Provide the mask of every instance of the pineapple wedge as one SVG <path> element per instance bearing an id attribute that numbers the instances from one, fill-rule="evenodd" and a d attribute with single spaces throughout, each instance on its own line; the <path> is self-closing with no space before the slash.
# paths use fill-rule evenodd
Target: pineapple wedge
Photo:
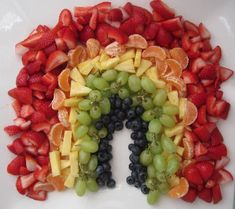
<path id="1" fill-rule="evenodd" d="M 59 176 L 61 173 L 61 166 L 60 159 L 60 155 L 59 151 L 53 151 L 49 153 L 49 157 L 51 166 L 52 176 Z"/>
<path id="2" fill-rule="evenodd" d="M 69 174 L 66 179 L 64 183 L 64 187 L 65 186 L 68 188 L 73 188 L 75 183 L 75 177 L 73 175 Z"/>
<path id="3" fill-rule="evenodd" d="M 77 107 L 77 106 L 79 102 L 80 100 L 81 102 L 81 98 L 73 97 L 71 98 L 69 98 L 64 100 L 64 104 L 62 104 L 66 107 Z"/>
<path id="4" fill-rule="evenodd" d="M 62 143 L 61 152 L 62 156 L 66 156 L 70 154 L 72 141 L 72 131 L 65 131 L 64 134 L 63 142 Z"/>
<path id="5" fill-rule="evenodd" d="M 84 96 L 88 95 L 91 90 L 91 89 L 87 87 L 80 84 L 79 82 L 71 81 L 70 93 L 70 97 L 77 96 Z"/>
<path id="6" fill-rule="evenodd" d="M 136 68 L 140 66 L 141 62 L 142 49 L 141 51 L 141 49 L 137 49 L 136 52 L 134 62 L 134 67 L 136 67 Z"/>
<path id="7" fill-rule="evenodd" d="M 110 58 L 107 60 L 100 63 L 101 64 L 101 68 L 104 69 L 110 69 L 115 68 L 115 66 L 119 63 L 120 59 L 119 57 L 114 57 L 116 58 Z"/>
<path id="8" fill-rule="evenodd" d="M 81 85 L 85 85 L 86 84 L 85 80 L 77 68 L 78 67 L 74 67 L 71 71 L 70 74 L 70 78 L 75 81 L 80 83 Z"/>
<path id="9" fill-rule="evenodd" d="M 93 64 L 92 60 L 90 59 L 87 60 L 79 64 L 77 65 L 79 66 L 77 66 L 81 74 L 86 76 L 90 73 L 93 68 L 94 65 Z"/>
<path id="10" fill-rule="evenodd" d="M 145 74 L 144 73 L 152 64 L 152 62 L 148 60 L 142 59 L 140 64 L 137 70 L 136 74 L 138 77 L 143 75 L 141 74 Z"/>
<path id="11" fill-rule="evenodd" d="M 168 93 L 168 98 L 171 104 L 178 106 L 179 104 L 179 99 L 178 92 L 176 91 L 171 91 L 169 92 Z"/>
<path id="12" fill-rule="evenodd" d="M 146 70 L 145 75 L 154 82 L 154 83 L 157 89 L 158 88 L 165 88 L 166 84 L 164 81 L 159 79 L 158 77 L 157 70 L 155 66 L 154 66 L 150 67 L 150 68 Z"/>
<path id="13" fill-rule="evenodd" d="M 131 49 L 125 52 L 125 53 L 120 56 L 120 62 L 123 62 L 127 60 L 135 58 L 136 54 L 135 56 L 135 50 L 133 49 Z"/>
<path id="14" fill-rule="evenodd" d="M 120 63 L 113 68 L 117 70 L 120 71 L 124 71 L 130 73 L 135 73 L 135 71 L 133 59 L 129 59 L 125 61 Z"/>

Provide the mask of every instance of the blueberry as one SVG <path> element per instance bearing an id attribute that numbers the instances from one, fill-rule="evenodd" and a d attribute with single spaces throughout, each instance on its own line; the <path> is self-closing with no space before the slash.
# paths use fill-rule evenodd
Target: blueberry
<path id="1" fill-rule="evenodd" d="M 133 179 L 138 180 L 138 173 L 136 171 L 132 171 L 131 174 L 132 178 L 135 178 Z"/>
<path id="2" fill-rule="evenodd" d="M 142 148 L 144 148 L 147 144 L 146 140 L 142 139 L 138 140 L 135 140 L 134 143 L 135 144 Z"/>
<path id="3" fill-rule="evenodd" d="M 140 148 L 136 145 L 132 144 L 131 143 L 128 147 L 131 152 L 136 155 L 139 155 L 141 152 Z"/>
<path id="4" fill-rule="evenodd" d="M 131 106 L 133 102 L 131 98 L 129 97 L 128 97 L 123 100 L 123 104 L 127 105 L 129 108 Z"/>
<path id="5" fill-rule="evenodd" d="M 131 139 L 136 140 L 137 138 L 137 132 L 132 132 L 131 135 Z"/>
<path id="6" fill-rule="evenodd" d="M 129 106 L 123 103 L 122 104 L 122 109 L 123 111 L 127 111 L 129 108 Z"/>
<path id="7" fill-rule="evenodd" d="M 131 109 L 127 111 L 127 117 L 128 119 L 132 119 L 135 118 L 136 115 L 134 110 L 132 109 Z"/>
<path id="8" fill-rule="evenodd" d="M 115 103 L 115 108 L 121 108 L 122 106 L 122 100 L 120 98 L 116 98 Z"/>
<path id="9" fill-rule="evenodd" d="M 144 108 L 141 106 L 136 106 L 135 111 L 135 112 L 137 116 L 141 116 L 144 112 Z"/>
<path id="10" fill-rule="evenodd" d="M 146 172 L 140 172 L 138 176 L 139 181 L 142 183 L 144 183 L 147 177 L 147 176 Z"/>
<path id="11" fill-rule="evenodd" d="M 98 176 L 102 174 L 104 171 L 104 169 L 102 165 L 98 165 L 96 169 L 96 173 Z"/>
<path id="12" fill-rule="evenodd" d="M 149 188 L 144 184 L 142 184 L 141 187 L 141 192 L 144 194 L 148 194 L 149 192 Z"/>
<path id="13" fill-rule="evenodd" d="M 108 144 L 107 149 L 108 152 L 111 152 L 112 150 L 112 146 Z"/>
<path id="14" fill-rule="evenodd" d="M 106 137 L 108 141 L 111 141 L 113 138 L 112 134 L 108 134 Z"/>
<path id="15" fill-rule="evenodd" d="M 139 156 L 132 154 L 129 156 L 130 161 L 134 163 L 138 163 L 139 159 Z"/>
<path id="16" fill-rule="evenodd" d="M 140 188 L 141 187 L 141 183 L 138 181 L 137 180 L 134 184 L 134 185 L 136 188 Z"/>
<path id="17" fill-rule="evenodd" d="M 107 187 L 110 188 L 114 188 L 116 184 L 115 180 L 111 179 L 110 178 L 107 182 Z"/>
<path id="18" fill-rule="evenodd" d="M 96 180 L 97 184 L 101 187 L 103 187 L 105 184 L 104 180 L 101 178 L 99 176 Z"/>
<path id="19" fill-rule="evenodd" d="M 138 131 L 136 135 L 136 138 L 139 139 L 143 138 L 145 135 L 142 131 Z"/>
<path id="20" fill-rule="evenodd" d="M 108 115 L 104 115 L 102 118 L 102 121 L 104 125 L 105 125 L 109 124 L 110 120 L 109 116 Z"/>
<path id="21" fill-rule="evenodd" d="M 112 115 L 111 118 L 111 122 L 115 122 L 118 121 L 118 117 L 116 115 Z"/>
<path id="22" fill-rule="evenodd" d="M 133 171 L 134 169 L 134 164 L 132 163 L 129 164 L 129 169 Z"/>
<path id="23" fill-rule="evenodd" d="M 99 145 L 99 151 L 104 151 L 108 149 L 108 144 L 103 142 L 102 141 Z"/>
<path id="24" fill-rule="evenodd" d="M 123 123 L 119 121 L 118 121 L 116 122 L 115 123 L 115 130 L 118 131 L 123 129 Z"/>
<path id="25" fill-rule="evenodd" d="M 126 182 L 130 185 L 134 184 L 135 183 L 135 179 L 131 176 L 129 176 L 126 178 Z"/>
<path id="26" fill-rule="evenodd" d="M 109 163 L 104 163 L 102 164 L 104 171 L 110 171 L 111 167 Z"/>
<path id="27" fill-rule="evenodd" d="M 142 129 L 144 129 L 148 130 L 148 123 L 144 121 L 142 121 Z"/>
<path id="28" fill-rule="evenodd" d="M 108 124 L 108 128 L 107 126 L 109 132 L 113 133 L 115 129 L 115 127 L 113 123 Z"/>
<path id="29" fill-rule="evenodd" d="M 109 154 L 108 156 L 109 153 L 102 151 L 104 152 L 99 152 L 97 156 L 98 157 L 98 161 L 101 162 L 105 162 L 109 160 Z"/>
<path id="30" fill-rule="evenodd" d="M 123 111 L 119 111 L 117 115 L 118 118 L 123 121 L 125 119 L 126 115 Z"/>
<path id="31" fill-rule="evenodd" d="M 96 122 L 95 126 L 97 130 L 101 130 L 103 128 L 103 124 L 102 121 L 97 121 L 99 122 Z"/>
<path id="32" fill-rule="evenodd" d="M 131 128 L 131 121 L 126 121 L 125 126 L 128 130 L 129 129 Z"/>
<path id="33" fill-rule="evenodd" d="M 106 182 L 110 179 L 111 175 L 110 172 L 105 172 L 100 176 L 99 177 L 105 182 Z"/>
<path id="34" fill-rule="evenodd" d="M 136 120 L 135 120 L 133 121 L 132 122 L 131 129 L 135 131 L 139 131 L 141 129 L 142 125 L 140 121 Z"/>

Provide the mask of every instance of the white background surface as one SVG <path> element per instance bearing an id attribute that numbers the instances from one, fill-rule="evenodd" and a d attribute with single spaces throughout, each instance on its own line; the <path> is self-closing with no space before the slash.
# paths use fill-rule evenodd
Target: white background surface
<path id="1" fill-rule="evenodd" d="M 117 182 L 117 189 L 109 190 L 102 190 L 95 194 L 89 194 L 82 198 L 77 198 L 73 191 L 64 192 L 60 193 L 56 192 L 51 193 L 47 201 L 43 202 L 34 201 L 19 195 L 15 188 L 15 177 L 11 176 L 6 173 L 6 168 L 7 164 L 14 156 L 5 148 L 11 141 L 3 131 L 4 126 L 12 123 L 13 116 L 13 112 L 10 107 L 11 100 L 7 95 L 7 91 L 15 85 L 15 78 L 21 65 L 19 58 L 15 55 L 14 50 L 15 43 L 19 42 L 24 38 L 39 24 L 54 25 L 57 20 L 59 12 L 64 8 L 68 8 L 72 9 L 74 5 L 90 5 L 98 2 L 94 0 L 81 1 L 69 0 L 56 0 L 50 1 L 42 0 L 38 1 L 28 0 L 0 0 L 0 58 L 1 62 L 0 69 L 0 151 L 1 155 L 0 160 L 0 209 L 37 209 L 41 208 L 50 209 L 59 209 L 66 208 L 73 209 L 77 208 L 84 209 L 144 209 L 153 208 L 146 203 L 146 197 L 138 190 L 126 184 L 125 179 L 129 174 L 128 167 L 129 160 L 128 159 L 129 153 L 127 147 L 130 141 L 128 130 L 115 134 L 114 147 L 113 174 Z M 235 70 L 235 0 L 166 0 L 176 11 L 187 19 L 194 21 L 198 23 L 201 21 L 208 27 L 212 34 L 212 43 L 221 45 L 223 52 L 223 65 Z M 235 130 L 235 79 L 234 77 L 222 85 L 224 92 L 224 98 L 230 102 L 232 107 L 228 119 L 220 122 L 219 127 L 222 132 L 229 150 L 232 161 L 228 167 L 231 173 L 235 174 Z M 180 200 L 172 200 L 166 197 L 162 198 L 157 206 L 153 206 L 163 209 L 197 209 L 201 208 L 206 209 L 232 209 L 234 196 L 234 184 L 222 186 L 223 199 L 219 204 L 215 205 L 206 203 L 202 201 L 197 201 L 193 204 L 186 203 Z M 142 0 L 132 0 L 133 3 L 138 2 L 139 5 L 145 5 L 150 1 Z M 113 1 L 115 5 L 122 5 L 125 0 Z"/>

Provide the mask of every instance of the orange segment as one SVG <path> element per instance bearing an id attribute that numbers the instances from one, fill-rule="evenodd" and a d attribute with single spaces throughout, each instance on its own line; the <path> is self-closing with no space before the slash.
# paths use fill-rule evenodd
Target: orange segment
<path id="1" fill-rule="evenodd" d="M 54 186 L 50 183 L 46 183 L 38 182 L 35 184 L 34 183 L 33 189 L 36 191 L 46 191 L 50 192 L 55 190 Z"/>
<path id="2" fill-rule="evenodd" d="M 172 58 L 176 60 L 181 64 L 182 68 L 183 69 L 184 69 L 188 66 L 189 60 L 188 56 L 187 55 L 183 49 L 181 48 L 174 48 L 170 50 L 170 54 Z"/>
<path id="3" fill-rule="evenodd" d="M 184 159 L 185 159 L 189 160 L 193 158 L 194 154 L 194 145 L 193 141 L 187 138 L 183 138 L 184 153 L 183 154 Z"/>
<path id="4" fill-rule="evenodd" d="M 149 46 L 148 48 L 143 51 L 142 56 L 143 58 L 154 57 L 162 61 L 166 59 L 166 54 L 164 49 L 160 47 L 156 46 Z"/>
<path id="5" fill-rule="evenodd" d="M 61 89 L 66 92 L 68 92 L 70 89 L 70 70 L 71 69 L 67 68 L 63 70 L 58 77 L 58 84 L 60 88 Z"/>
<path id="6" fill-rule="evenodd" d="M 169 83 L 169 84 L 177 89 L 181 95 L 184 95 L 186 92 L 186 85 L 182 79 L 178 77 L 174 76 L 167 76 L 166 78 L 165 76 L 165 81 Z"/>
<path id="7" fill-rule="evenodd" d="M 57 176 L 53 177 L 52 174 L 49 174 L 47 177 L 47 182 L 53 185 L 56 190 L 59 191 L 63 191 L 65 189 L 64 182 L 65 180 L 63 176 Z"/>
<path id="8" fill-rule="evenodd" d="M 145 49 L 148 47 L 148 44 L 145 38 L 142 36 L 138 34 L 132 34 L 134 35 L 130 35 L 127 44 L 126 42 L 126 47 L 132 48 L 136 48 Z"/>
<path id="9" fill-rule="evenodd" d="M 58 110 L 58 118 L 60 122 L 64 127 L 68 127 L 70 126 L 69 121 L 69 114 L 66 108 L 62 108 Z"/>
<path id="10" fill-rule="evenodd" d="M 75 67 L 78 64 L 86 60 L 87 58 L 87 54 L 86 49 L 82 46 L 78 46 L 74 49 L 69 51 L 68 55 L 69 57 L 69 64 L 71 67 Z"/>
<path id="11" fill-rule="evenodd" d="M 119 43 L 115 41 L 115 42 L 112 43 L 105 47 L 105 53 L 111 56 L 112 57 L 118 56 L 124 53 L 126 50 L 125 46 L 120 44 Z"/>
<path id="12" fill-rule="evenodd" d="M 187 100 L 185 113 L 184 116 L 183 121 L 186 126 L 187 124 L 187 126 L 192 124 L 197 118 L 198 114 L 197 107 L 191 102 Z"/>
<path id="13" fill-rule="evenodd" d="M 52 103 L 52 109 L 54 110 L 58 110 L 61 106 L 62 108 L 63 103 L 66 98 L 65 94 L 64 93 L 64 92 L 59 89 L 55 89 L 54 92 L 54 94 L 53 99 L 51 105 Z"/>
<path id="14" fill-rule="evenodd" d="M 57 123 L 53 125 L 50 131 L 49 136 L 50 142 L 54 145 L 58 147 L 60 146 L 62 139 L 64 130 L 64 126 L 60 123 Z"/>
<path id="15" fill-rule="evenodd" d="M 96 57 L 99 53 L 100 49 L 100 44 L 98 40 L 91 38 L 89 39 L 88 39 L 86 43 L 87 51 L 89 57 L 92 58 Z"/>
<path id="16" fill-rule="evenodd" d="M 164 61 L 158 60 L 160 59 L 155 59 L 156 67 L 157 67 L 157 71 L 159 76 L 162 77 L 166 74 L 167 70 L 168 67 L 166 62 Z"/>
<path id="17" fill-rule="evenodd" d="M 170 73 L 167 75 L 171 75 L 175 76 L 180 77 L 182 73 L 182 68 L 179 62 L 173 59 L 167 59 L 166 62 L 168 66 L 170 69 Z"/>
<path id="18" fill-rule="evenodd" d="M 186 178 L 182 177 L 183 178 L 180 178 L 179 184 L 171 189 L 168 193 L 168 196 L 172 198 L 180 198 L 182 197 L 187 193 L 189 188 L 189 184 Z"/>

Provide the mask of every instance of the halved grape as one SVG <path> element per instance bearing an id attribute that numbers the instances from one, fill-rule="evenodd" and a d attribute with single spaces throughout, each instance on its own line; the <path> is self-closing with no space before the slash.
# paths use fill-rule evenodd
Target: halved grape
<path id="1" fill-rule="evenodd" d="M 82 150 L 80 150 L 79 153 L 79 163 L 83 164 L 87 164 L 89 162 L 90 158 L 90 153 Z"/>
<path id="2" fill-rule="evenodd" d="M 175 156 L 176 157 L 171 157 L 169 158 L 168 156 L 167 167 L 166 172 L 168 175 L 172 175 L 176 173 L 178 170 L 180 166 L 180 164 L 179 159 Z"/>
<path id="3" fill-rule="evenodd" d="M 97 76 L 95 79 L 94 77 L 93 83 L 94 87 L 99 90 L 103 90 L 109 87 L 109 85 L 107 81 L 103 78 L 99 78 L 101 77 L 97 78 Z"/>
<path id="4" fill-rule="evenodd" d="M 141 90 L 141 82 L 139 78 L 140 77 L 138 77 L 135 75 L 131 75 L 130 77 L 129 75 L 128 81 L 128 85 L 130 90 L 134 92 L 137 92 Z"/>
<path id="5" fill-rule="evenodd" d="M 89 128 L 88 133 L 91 137 L 92 136 L 97 135 L 98 131 L 94 125 L 91 125 Z"/>
<path id="6" fill-rule="evenodd" d="M 166 105 L 164 105 L 162 109 L 164 114 L 171 115 L 175 115 L 179 113 L 179 109 L 178 106 L 170 104 Z"/>
<path id="7" fill-rule="evenodd" d="M 88 132 L 89 128 L 87 127 L 89 126 L 81 125 L 77 128 L 76 134 L 78 138 L 84 137 Z"/>
<path id="8" fill-rule="evenodd" d="M 99 103 L 99 104 L 101 111 L 102 114 L 108 114 L 110 111 L 111 107 L 109 99 L 106 97 L 102 99 Z"/>
<path id="9" fill-rule="evenodd" d="M 172 153 L 176 152 L 176 146 L 174 142 L 168 137 L 164 135 L 162 135 L 161 139 L 161 143 L 163 150 L 169 153 Z"/>
<path id="10" fill-rule="evenodd" d="M 155 93 L 156 89 L 155 85 L 153 81 L 147 77 L 142 77 L 141 81 L 141 85 L 144 90 L 149 93 L 153 93 L 151 94 Z"/>
<path id="11" fill-rule="evenodd" d="M 86 181 L 82 180 L 83 179 L 79 179 L 76 181 L 75 188 L 76 194 L 79 196 L 83 196 L 86 192 Z"/>
<path id="12" fill-rule="evenodd" d="M 148 195 L 147 196 L 147 202 L 151 205 L 155 204 L 159 199 L 160 197 L 160 192 L 157 190 L 153 190 L 155 191 L 150 191 Z"/>
<path id="13" fill-rule="evenodd" d="M 127 98 L 130 94 L 128 89 L 123 87 L 124 88 L 121 88 L 118 92 L 119 97 L 122 99 L 123 99 Z"/>
<path id="14" fill-rule="evenodd" d="M 147 110 L 152 109 L 154 106 L 152 99 L 149 97 L 145 97 L 142 101 L 142 105 L 146 111 Z"/>
<path id="15" fill-rule="evenodd" d="M 165 103 L 167 98 L 167 94 L 166 90 L 162 89 L 159 89 L 156 93 L 156 95 L 154 97 L 154 101 L 153 101 L 156 106 L 161 106 Z"/>
<path id="16" fill-rule="evenodd" d="M 101 116 L 101 108 L 99 106 L 95 105 L 91 107 L 90 112 L 90 116 L 94 119 L 99 119 Z"/>
<path id="17" fill-rule="evenodd" d="M 166 178 L 165 174 L 162 172 L 156 172 L 155 175 L 158 181 L 162 182 L 166 182 L 167 179 Z"/>
<path id="18" fill-rule="evenodd" d="M 153 141 L 150 146 L 150 150 L 153 155 L 159 154 L 162 153 L 163 150 L 160 143 L 157 141 L 158 142 L 154 141 Z"/>
<path id="19" fill-rule="evenodd" d="M 159 120 L 158 119 L 154 119 L 152 120 L 151 120 L 148 126 L 148 130 L 153 133 L 157 134 L 161 132 L 162 128 L 162 126 Z"/>
<path id="20" fill-rule="evenodd" d="M 155 176 L 156 171 L 153 165 L 154 164 L 150 164 L 147 168 L 147 173 L 149 178 L 154 178 Z"/>
<path id="21" fill-rule="evenodd" d="M 90 171 L 94 171 L 96 168 L 98 164 L 98 160 L 96 155 L 92 155 L 88 163 L 88 170 Z"/>
<path id="22" fill-rule="evenodd" d="M 148 149 L 145 149 L 140 155 L 140 163 L 145 166 L 147 166 L 151 164 L 153 159 L 152 154 Z"/>
<path id="23" fill-rule="evenodd" d="M 153 110 L 148 110 L 144 112 L 142 116 L 142 118 L 143 120 L 148 122 L 149 121 L 153 120 L 155 116 L 155 114 Z"/>
<path id="24" fill-rule="evenodd" d="M 87 126 L 91 124 L 91 118 L 89 114 L 87 112 L 83 111 L 79 111 L 78 116 L 77 114 L 77 118 L 80 124 L 85 125 Z"/>
<path id="25" fill-rule="evenodd" d="M 162 125 L 163 125 L 168 128 L 173 128 L 175 125 L 175 121 L 171 116 L 164 114 L 159 118 L 159 119 Z"/>
<path id="26" fill-rule="evenodd" d="M 158 189 L 160 193 L 165 194 L 169 191 L 170 188 L 168 184 L 163 182 L 159 184 L 158 185 Z"/>
<path id="27" fill-rule="evenodd" d="M 92 192 L 97 192 L 99 189 L 98 184 L 97 184 L 95 179 L 93 178 L 88 178 L 87 182 L 86 183 L 87 189 Z"/>
<path id="28" fill-rule="evenodd" d="M 117 82 L 112 82 L 110 86 L 110 90 L 112 94 L 117 94 L 119 90 L 119 86 Z"/>
<path id="29" fill-rule="evenodd" d="M 106 128 L 104 126 L 102 129 L 98 131 L 98 136 L 101 138 L 103 138 L 107 136 L 108 132 Z"/>
<path id="30" fill-rule="evenodd" d="M 117 71 L 113 70 L 108 70 L 106 71 L 102 74 L 102 77 L 107 81 L 114 81 L 117 77 Z"/>
<path id="31" fill-rule="evenodd" d="M 165 171 L 166 167 L 166 160 L 164 156 L 159 154 L 158 154 L 154 156 L 153 160 L 153 164 L 156 170 L 157 171 L 161 172 Z"/>
<path id="32" fill-rule="evenodd" d="M 126 84 L 128 80 L 128 79 L 129 76 L 127 72 L 119 72 L 117 76 L 117 78 L 116 82 L 120 85 L 122 86 Z"/>
<path id="33" fill-rule="evenodd" d="M 92 89 L 94 89 L 95 88 L 93 84 L 93 81 L 95 77 L 95 75 L 91 74 L 89 74 L 86 79 L 86 86 Z"/>
<path id="34" fill-rule="evenodd" d="M 87 99 L 83 99 L 83 100 L 79 102 L 78 106 L 80 110 L 85 111 L 87 111 L 91 109 L 92 103 L 91 105 L 91 100 Z"/>
<path id="35" fill-rule="evenodd" d="M 81 149 L 82 150 L 89 153 L 95 153 L 98 149 L 98 143 L 96 141 L 92 140 L 83 140 L 80 145 Z"/>
<path id="36" fill-rule="evenodd" d="M 92 90 L 89 94 L 89 99 L 93 102 L 98 102 L 102 99 L 102 95 L 100 91 L 98 90 Z"/>

